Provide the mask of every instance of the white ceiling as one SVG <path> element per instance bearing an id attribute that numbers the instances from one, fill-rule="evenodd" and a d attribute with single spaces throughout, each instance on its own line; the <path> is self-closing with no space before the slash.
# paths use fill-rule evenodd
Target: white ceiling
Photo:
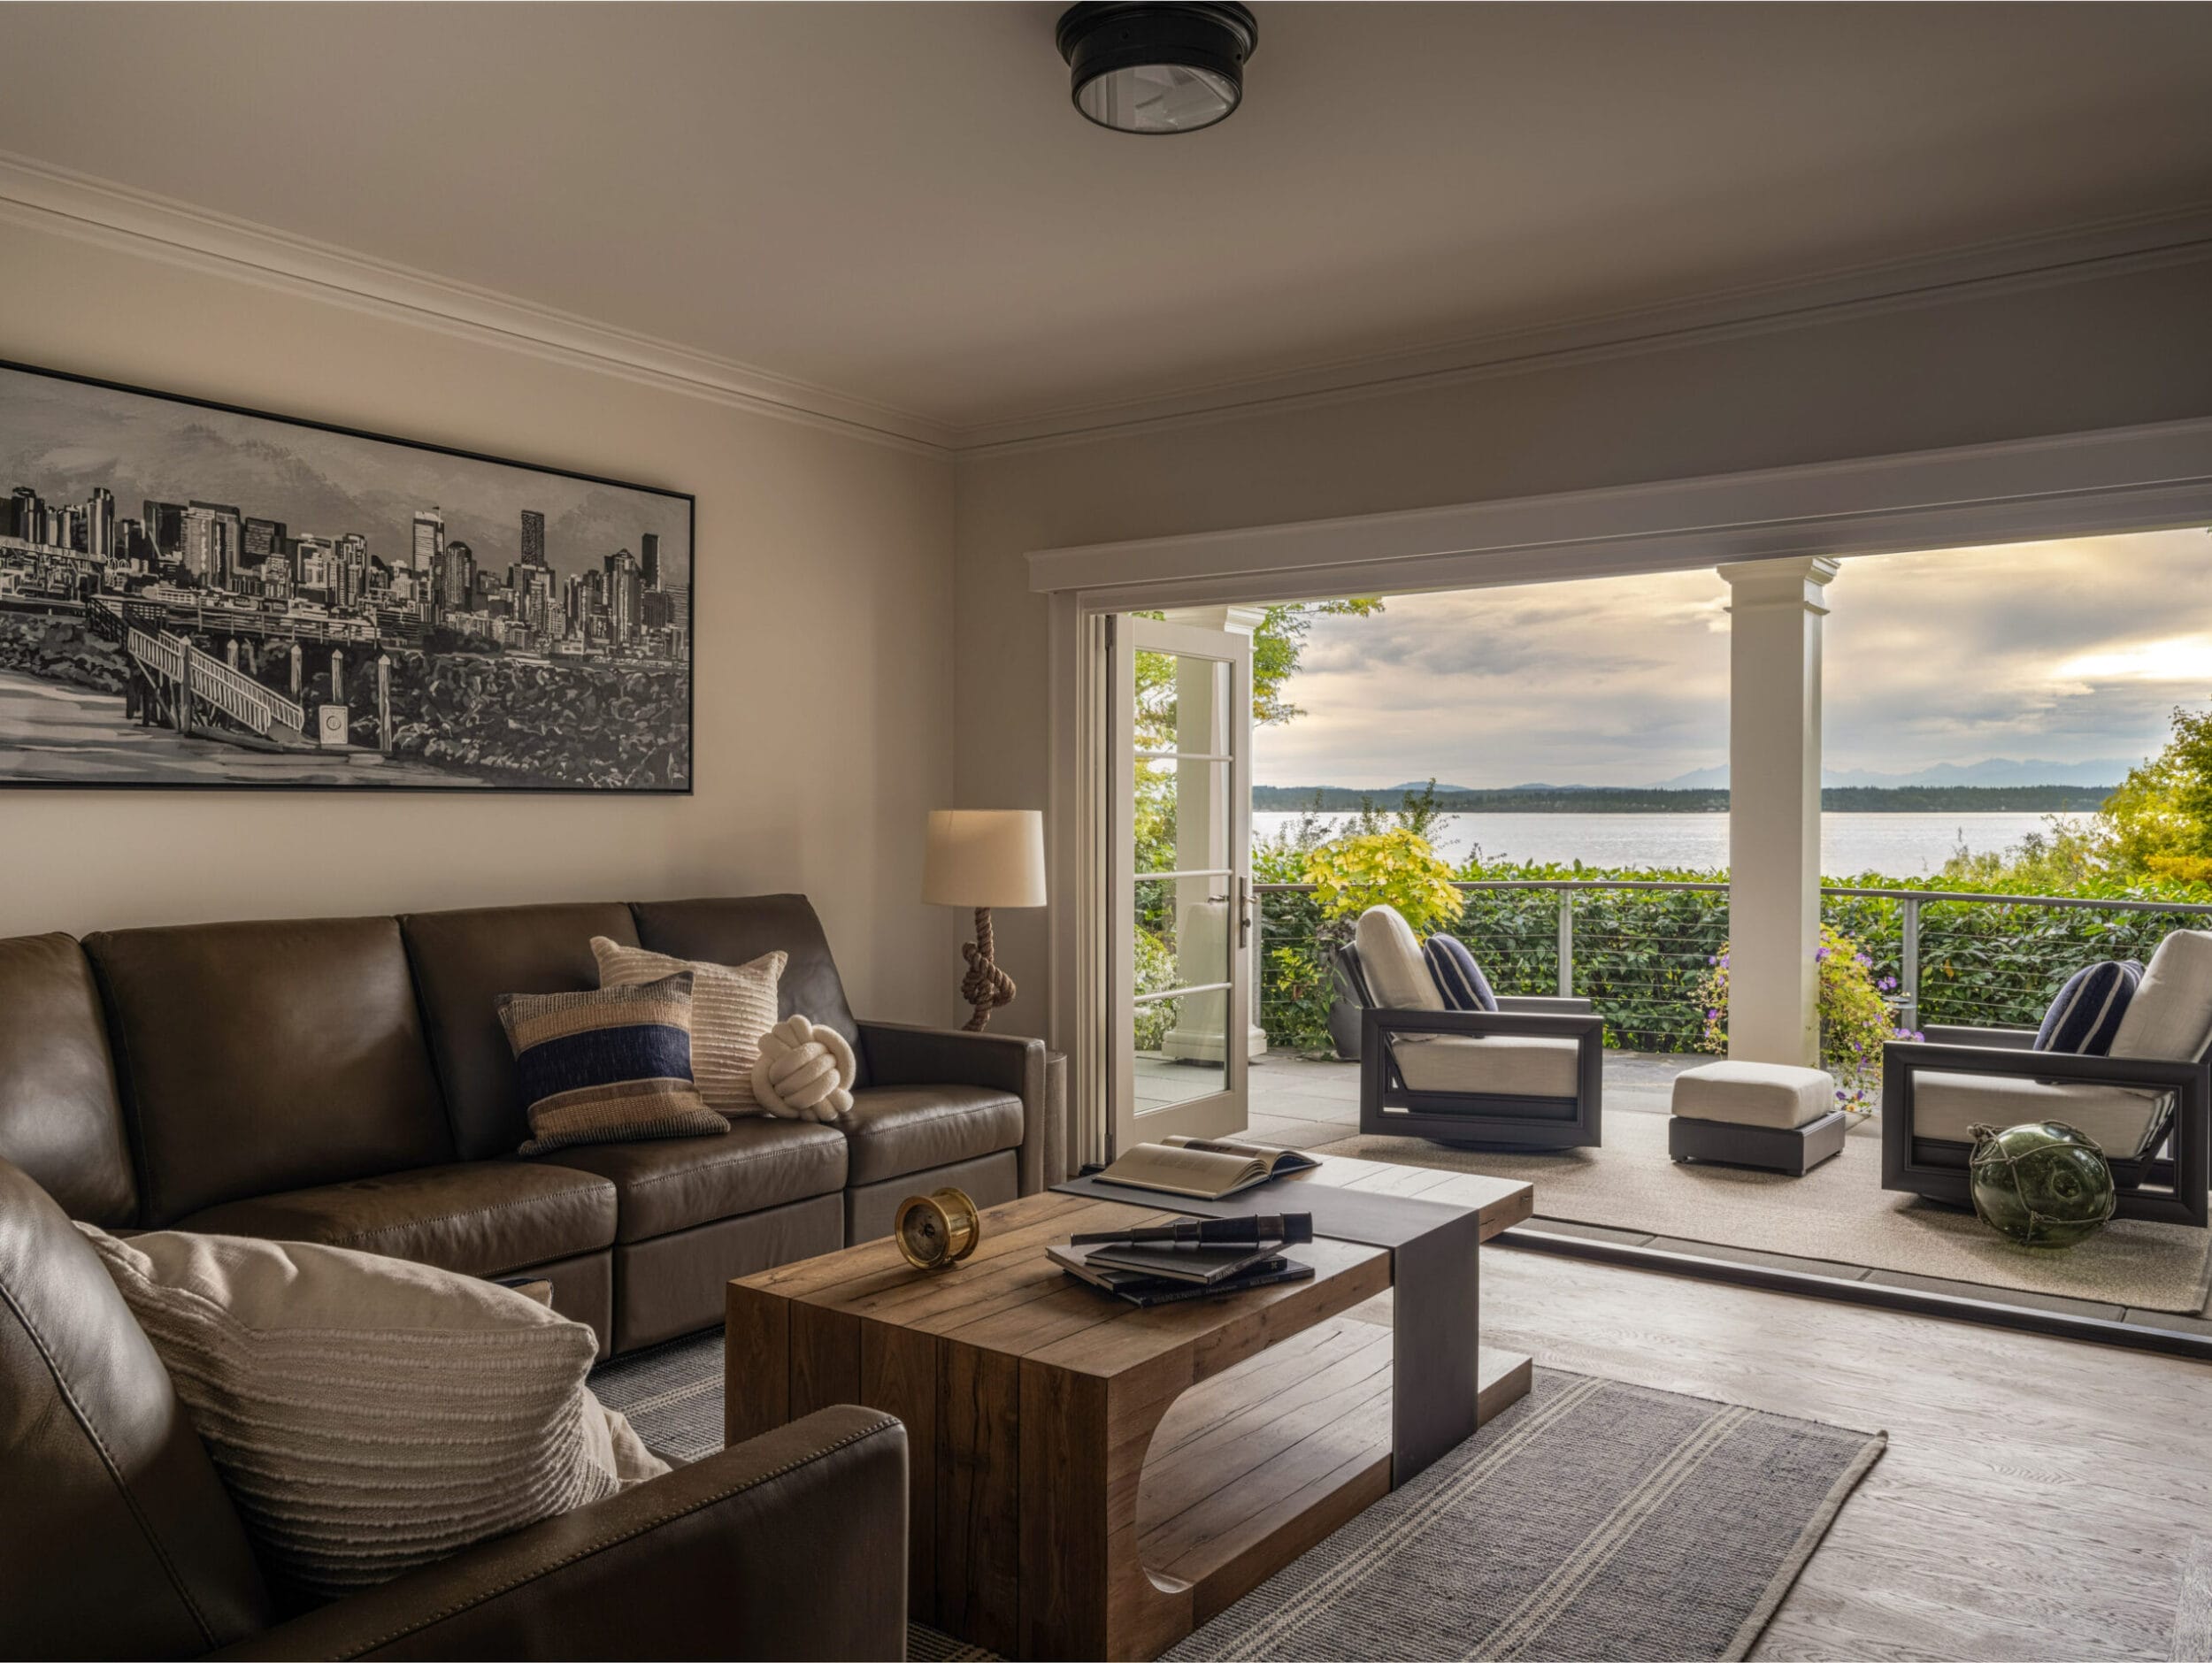
<path id="1" fill-rule="evenodd" d="M 959 430 L 1179 391 L 2212 201 L 2212 5 L 1900 5 L 1260 4 L 1245 107 L 1219 128 L 1147 140 L 1093 128 L 1071 109 L 1048 4 L 0 4 L 0 149 L 656 337 Z"/>

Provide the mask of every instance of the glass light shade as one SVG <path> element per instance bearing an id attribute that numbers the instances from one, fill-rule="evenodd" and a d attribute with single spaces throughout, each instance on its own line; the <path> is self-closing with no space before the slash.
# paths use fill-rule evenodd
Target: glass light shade
<path id="1" fill-rule="evenodd" d="M 1240 99 L 1240 88 L 1233 80 L 1202 68 L 1172 64 L 1150 64 L 1109 71 L 1082 84 L 1074 94 L 1079 109 L 1092 121 L 1118 131 L 1145 134 L 1183 133 L 1210 126 L 1233 113 Z"/>
<path id="2" fill-rule="evenodd" d="M 929 815 L 923 888 L 924 902 L 969 908 L 1022 908 L 1048 904 L 1041 812 L 1032 810 L 936 810 Z"/>

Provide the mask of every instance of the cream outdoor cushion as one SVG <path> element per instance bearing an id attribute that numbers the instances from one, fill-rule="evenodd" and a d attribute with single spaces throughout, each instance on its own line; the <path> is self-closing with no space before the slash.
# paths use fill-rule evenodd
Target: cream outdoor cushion
<path id="1" fill-rule="evenodd" d="M 778 1021 L 780 978 L 788 954 L 776 950 L 737 967 L 681 960 L 595 936 L 590 942 L 603 988 L 643 985 L 680 971 L 692 972 L 692 1069 L 698 1093 L 708 1107 L 730 1115 L 758 1113 L 761 1107 L 751 1081 L 752 1069 L 758 1059 L 760 1037 Z"/>
<path id="2" fill-rule="evenodd" d="M 1378 905 L 1362 913 L 1355 927 L 1355 944 L 1369 989 L 1381 1009 L 1442 1010 L 1446 1005 L 1429 970 L 1422 945 L 1402 916 L 1388 905 Z"/>
<path id="3" fill-rule="evenodd" d="M 2158 946 L 2122 1019 L 2108 1054 L 2113 1057 L 2154 1058 L 2180 1061 L 2197 1059 L 2212 1038 L 2212 932 L 2179 931 L 2169 934 Z M 2147 1102 L 2166 1095 L 2161 1088 L 2129 1088 L 2131 1092 Z"/>
<path id="4" fill-rule="evenodd" d="M 264 1564 L 315 1595 L 334 1597 L 445 1558 L 467 1545 L 597 1500 L 670 1469 L 643 1448 L 624 1416 L 603 1407 L 584 1383 L 597 1348 L 592 1330 L 511 1290 L 443 1269 L 344 1248 L 168 1230 L 118 1239 L 81 1223 L 163 1362 L 245 1522 Z"/>
<path id="5" fill-rule="evenodd" d="M 1416 1043 L 1410 1035 L 1391 1040 L 1393 1054 L 1405 1086 L 1410 1091 L 1556 1098 L 1574 1098 L 1578 1089 L 1578 1045 L 1574 1039 L 1515 1035 L 1459 1036 L 1450 1034 Z"/>
<path id="6" fill-rule="evenodd" d="M 1835 1109 L 1835 1082 L 1824 1069 L 1736 1061 L 1721 1061 L 1687 1069 L 1675 1077 L 1671 1095 L 1671 1113 L 1679 1117 L 1790 1130 L 1823 1117 Z"/>
<path id="7" fill-rule="evenodd" d="M 2053 1119 L 2071 1125 L 2096 1142 L 2108 1156 L 2126 1159 L 2144 1153 L 2143 1146 L 2162 1120 L 2167 1093 L 2081 1082 L 2048 1082 L 2006 1077 L 1917 1071 L 1914 1077 L 1914 1136 L 1971 1143 L 1970 1126 L 1982 1123 L 1999 1129 Z"/>

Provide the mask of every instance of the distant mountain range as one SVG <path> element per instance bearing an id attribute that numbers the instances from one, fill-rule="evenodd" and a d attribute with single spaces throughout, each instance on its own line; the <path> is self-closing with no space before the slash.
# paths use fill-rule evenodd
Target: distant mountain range
<path id="1" fill-rule="evenodd" d="M 2136 759 L 2108 758 L 2073 763 L 1993 758 L 1969 764 L 1941 763 L 1911 772 L 1888 773 L 1863 770 L 1823 770 L 1823 786 L 1855 786 L 1886 788 L 1928 786 L 2114 786 L 2139 763 Z M 1659 789 L 1725 789 L 1729 783 L 1729 768 L 1724 764 L 1694 770 L 1655 783 Z"/>
<path id="2" fill-rule="evenodd" d="M 1890 786 L 1828 786 L 1821 793 L 1823 809 L 1833 812 L 1947 813 L 1963 812 L 2088 813 L 2098 809 L 2113 787 L 2108 781 L 2091 785 L 2037 784 L 2019 786 L 1954 785 Z M 1443 813 L 1724 813 L 1729 807 L 1729 791 L 1714 787 L 1653 787 L 1532 786 L 1471 790 L 1439 786 L 1433 802 Z M 1366 808 L 1394 809 L 1423 786 L 1361 790 L 1343 787 L 1254 786 L 1252 807 L 1260 812 L 1355 811 Z"/>

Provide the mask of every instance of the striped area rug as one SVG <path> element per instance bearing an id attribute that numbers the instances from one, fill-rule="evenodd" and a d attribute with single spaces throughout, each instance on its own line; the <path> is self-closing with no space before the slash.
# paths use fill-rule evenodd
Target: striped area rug
<path id="1" fill-rule="evenodd" d="M 1166 1654 L 1172 1659 L 1733 1659 L 1746 1656 L 1851 1493 L 1886 1447 L 1886 1437 L 1561 1371 L 1538 1369 L 1533 1391 L 1406 1487 L 1393 1492 Z M 604 1401 L 629 1414 L 647 1444 L 672 1462 L 694 1460 L 720 1446 L 720 1336 L 685 1340 L 601 1368 L 591 1382 Z M 991 1654 L 914 1624 L 908 1655 L 919 1659 L 987 1659 Z"/>

